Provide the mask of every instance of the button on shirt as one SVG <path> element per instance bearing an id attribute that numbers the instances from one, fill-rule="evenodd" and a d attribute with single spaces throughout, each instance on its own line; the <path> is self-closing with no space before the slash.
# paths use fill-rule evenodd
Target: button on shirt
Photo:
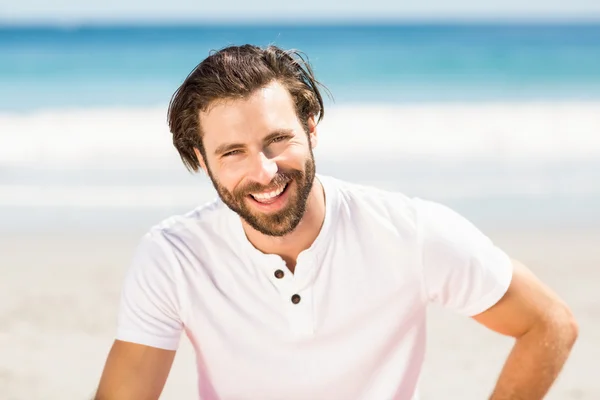
<path id="1" fill-rule="evenodd" d="M 441 204 L 345 182 L 318 174 L 326 195 L 326 213 L 321 231 L 312 246 L 299 254 L 293 275 L 280 256 L 260 252 L 247 240 L 239 217 L 218 199 L 185 215 L 169 218 L 149 231 L 142 239 L 124 283 L 118 320 L 117 339 L 175 351 L 184 332 L 197 352 L 199 398 L 205 400 L 308 399 L 347 400 L 416 399 L 418 381 L 425 352 L 425 320 L 427 304 L 436 303 L 465 316 L 478 314 L 496 303 L 508 289 L 512 274 L 511 259 L 466 219 Z"/>

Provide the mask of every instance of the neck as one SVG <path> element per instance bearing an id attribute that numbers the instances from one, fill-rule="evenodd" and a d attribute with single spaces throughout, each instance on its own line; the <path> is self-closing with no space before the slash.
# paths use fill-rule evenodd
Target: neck
<path id="1" fill-rule="evenodd" d="M 265 235 L 255 230 L 242 220 L 242 224 L 247 237 L 255 248 L 266 254 L 277 254 L 283 258 L 291 272 L 293 272 L 296 264 L 296 260 L 299 254 L 310 247 L 317 237 L 323 224 L 325 216 L 325 195 L 322 185 L 316 177 L 307 201 L 306 210 L 302 219 L 296 228 L 292 232 L 281 237 L 276 237 Z"/>

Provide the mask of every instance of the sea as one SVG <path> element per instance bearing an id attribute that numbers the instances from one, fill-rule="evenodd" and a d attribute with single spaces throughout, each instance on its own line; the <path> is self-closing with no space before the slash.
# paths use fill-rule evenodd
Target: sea
<path id="1" fill-rule="evenodd" d="M 230 26 L 157 26 L 0 27 L 0 110 L 20 111 L 45 108 L 157 105 L 167 102 L 175 89 L 195 66 L 212 51 L 231 45 L 252 44 L 264 46 L 272 44 L 305 52 L 318 78 L 331 90 L 335 101 L 343 103 L 387 102 L 564 99 L 588 100 L 600 98 L 600 24 L 505 24 L 471 24 L 458 25 L 422 24 L 380 25 Z"/>
<path id="2" fill-rule="evenodd" d="M 499 225 L 520 219 L 545 224 L 600 226 L 600 23 L 469 23 L 324 24 L 284 25 L 146 25 L 0 26 L 0 232 L 45 230 L 106 229 L 146 224 L 170 214 L 182 212 L 214 197 L 210 181 L 204 176 L 186 172 L 171 144 L 166 122 L 166 110 L 172 94 L 199 62 L 215 50 L 239 44 L 274 45 L 303 52 L 330 95 L 325 95 L 326 115 L 320 133 L 324 147 L 317 154 L 319 171 L 346 179 L 445 202 L 474 220 Z"/>

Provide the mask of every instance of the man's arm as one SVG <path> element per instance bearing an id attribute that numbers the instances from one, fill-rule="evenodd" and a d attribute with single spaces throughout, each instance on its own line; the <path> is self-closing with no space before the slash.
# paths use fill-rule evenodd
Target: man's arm
<path id="1" fill-rule="evenodd" d="M 558 296 L 542 283 L 521 263 L 513 261 L 513 277 L 509 289 L 500 301 L 489 309 L 473 317 L 478 322 L 499 333 L 516 338 L 516 342 L 504 366 L 490 400 L 531 400 L 542 399 L 550 388 L 563 366 L 578 335 L 578 326 L 570 310 Z"/>
<path id="2" fill-rule="evenodd" d="M 175 351 L 162 349 L 123 341 L 115 340 L 109 354 L 104 368 L 95 400 L 157 400 L 163 389 L 174 359 Z"/>

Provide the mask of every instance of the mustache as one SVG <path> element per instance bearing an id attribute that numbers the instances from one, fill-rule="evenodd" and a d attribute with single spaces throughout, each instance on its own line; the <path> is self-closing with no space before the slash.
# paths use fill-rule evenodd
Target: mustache
<path id="1" fill-rule="evenodd" d="M 302 172 L 294 170 L 295 171 L 278 172 L 272 180 L 268 185 L 263 185 L 256 182 L 251 182 L 246 185 L 240 189 L 236 190 L 235 195 L 238 198 L 243 198 L 251 193 L 262 192 L 273 190 L 279 187 L 292 181 L 301 179 L 303 175 Z"/>

